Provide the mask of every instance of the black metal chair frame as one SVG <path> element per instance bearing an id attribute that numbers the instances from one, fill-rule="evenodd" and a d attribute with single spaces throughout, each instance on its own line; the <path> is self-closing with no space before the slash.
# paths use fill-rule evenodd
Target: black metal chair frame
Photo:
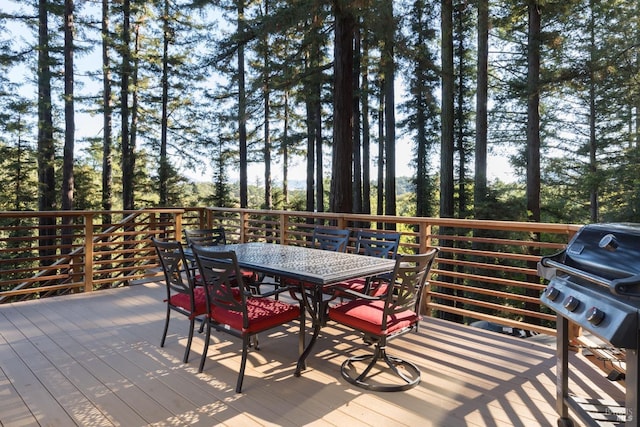
<path id="1" fill-rule="evenodd" d="M 242 339 L 242 357 L 236 387 L 236 392 L 241 393 L 249 346 L 259 350 L 257 334 L 297 319 L 300 325 L 298 345 L 300 356 L 303 352 L 305 341 L 305 306 L 300 302 L 296 305 L 280 301 L 270 297 L 289 291 L 290 287 L 283 287 L 258 295 L 254 294 L 246 283 L 238 289 L 231 285 L 233 280 L 241 274 L 235 253 L 231 251 L 219 252 L 207 252 L 205 248 L 194 244 L 192 248 L 196 263 L 205 283 L 208 310 L 206 320 L 206 331 L 204 347 L 199 368 L 199 373 L 203 371 L 206 359 L 212 328 Z M 261 323 L 257 327 L 251 320 L 250 306 L 260 300 L 266 305 L 259 306 L 264 315 L 276 320 Z M 242 314 L 242 324 L 239 328 L 224 322 L 225 318 L 221 313 L 230 313 L 230 312 Z M 280 310 L 285 310 L 290 314 L 282 318 Z M 291 311 L 292 306 L 298 307 L 296 311 Z M 273 312 L 268 311 L 273 308 Z M 296 312 L 297 316 L 293 317 Z"/>
<path id="2" fill-rule="evenodd" d="M 348 290 L 341 291 L 350 293 L 355 299 L 328 309 L 328 318 L 364 333 L 365 342 L 374 343 L 374 352 L 365 355 L 349 357 L 341 366 L 341 376 L 350 383 L 369 390 L 378 391 L 402 391 L 415 387 L 421 380 L 420 370 L 414 363 L 389 355 L 386 350 L 388 341 L 413 331 L 419 331 L 419 311 L 429 272 L 438 252 L 438 248 L 433 248 L 423 254 L 415 255 L 397 255 L 392 282 L 386 295 L 377 297 Z M 380 314 L 379 324 L 370 328 L 359 327 L 359 322 L 347 311 L 363 305 Z M 400 380 L 399 382 L 386 384 L 370 382 L 370 373 L 379 361 L 383 361 Z M 404 327 L 394 328 L 394 319 L 408 315 L 412 322 Z M 360 374 L 355 367 L 357 362 L 365 362 L 370 361 Z"/>
<path id="3" fill-rule="evenodd" d="M 224 227 L 214 227 L 216 228 L 200 229 L 185 229 L 184 232 L 187 244 L 190 248 L 194 245 L 205 246 L 227 245 L 226 233 Z M 254 294 L 260 294 L 260 282 L 263 278 L 253 272 L 240 270 L 243 272 L 243 280 L 248 281 Z"/>
<path id="4" fill-rule="evenodd" d="M 376 257 L 380 258 L 395 259 L 398 251 L 401 236 L 400 233 L 383 231 L 369 230 L 358 230 L 356 234 L 356 241 L 354 253 L 363 255 Z M 370 293 L 373 278 L 366 278 L 364 281 L 364 286 L 361 292 L 366 294 Z M 375 278 L 391 280 L 391 274 L 386 274 Z M 336 285 L 338 287 L 350 288 L 350 282 Z M 379 279 L 377 282 L 382 283 Z"/>
<path id="5" fill-rule="evenodd" d="M 185 229 L 184 232 L 187 244 L 191 246 L 195 244 L 203 246 L 210 246 L 225 245 L 227 244 L 225 228 L 221 227 L 215 227 L 217 228 L 203 229 Z"/>
<path id="6" fill-rule="evenodd" d="M 187 317 L 190 322 L 188 338 L 183 359 L 183 363 L 187 363 L 193 338 L 195 325 L 196 317 L 206 313 L 199 313 L 196 308 L 196 284 L 194 272 L 185 256 L 182 244 L 176 241 L 163 241 L 153 238 L 152 240 L 160 263 L 164 274 L 167 293 L 166 301 L 167 307 L 165 322 L 162 336 L 160 346 L 164 347 L 168 330 L 172 310 Z M 179 294 L 187 296 L 189 300 L 189 308 L 183 306 L 172 304 L 172 297 Z"/>
<path id="7" fill-rule="evenodd" d="M 329 250 L 337 252 L 346 252 L 349 243 L 349 239 L 351 232 L 347 229 L 341 229 L 322 227 L 316 227 L 313 231 L 311 245 L 311 247 L 324 250 Z"/>

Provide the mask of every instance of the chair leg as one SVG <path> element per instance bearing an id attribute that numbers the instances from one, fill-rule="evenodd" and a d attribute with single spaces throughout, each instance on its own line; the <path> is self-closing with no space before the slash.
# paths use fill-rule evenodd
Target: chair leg
<path id="1" fill-rule="evenodd" d="M 163 332 L 161 340 L 160 347 L 164 347 L 165 342 L 169 324 L 170 316 L 171 309 L 167 306 L 167 309 L 165 323 Z"/>
<path id="2" fill-rule="evenodd" d="M 250 344 L 251 337 L 246 335 L 243 338 L 243 346 L 241 364 L 239 371 L 236 388 L 236 393 L 241 393 L 242 386 L 244 374 L 246 366 L 247 356 L 248 352 L 248 348 Z"/>
<path id="3" fill-rule="evenodd" d="M 203 371 L 207 355 L 209 344 L 211 332 L 211 326 L 210 321 L 209 319 L 205 319 L 206 325 L 206 333 L 204 341 L 204 346 L 202 354 L 199 368 L 198 372 L 200 373 Z"/>
<path id="4" fill-rule="evenodd" d="M 193 338 L 195 325 L 195 318 L 191 318 L 190 321 L 190 325 L 188 339 L 185 350 L 185 353 L 183 359 L 183 363 L 187 363 Z"/>

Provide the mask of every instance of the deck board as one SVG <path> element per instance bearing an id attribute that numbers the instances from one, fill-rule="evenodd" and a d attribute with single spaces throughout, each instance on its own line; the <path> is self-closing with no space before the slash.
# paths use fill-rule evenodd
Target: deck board
<path id="1" fill-rule="evenodd" d="M 220 425 L 313 426 L 434 426 L 459 427 L 508 426 L 555 426 L 555 353 L 550 346 L 434 319 L 425 319 L 419 332 L 390 342 L 389 352 L 414 361 L 423 372 L 420 386 L 401 393 L 372 393 L 347 384 L 340 376 L 339 367 L 346 357 L 368 351 L 355 332 L 331 323 L 323 329 L 314 352 L 307 360 L 308 367 L 299 378 L 294 376 L 297 351 L 296 324 L 260 336 L 261 351 L 250 351 L 242 395 L 234 392 L 241 347 L 240 340 L 214 332 L 204 372 L 199 375 L 197 368 L 203 345 L 202 337 L 196 333 L 189 363 L 182 364 L 188 322 L 180 316 L 173 316 L 164 349 L 158 346 L 165 314 L 164 291 L 156 282 L 124 288 L 0 306 L 0 423 L 3 427 L 35 425 L 66 426 Z M 604 374 L 580 355 L 571 356 L 571 391 L 589 398 L 623 400 L 624 388 L 605 379 Z"/>

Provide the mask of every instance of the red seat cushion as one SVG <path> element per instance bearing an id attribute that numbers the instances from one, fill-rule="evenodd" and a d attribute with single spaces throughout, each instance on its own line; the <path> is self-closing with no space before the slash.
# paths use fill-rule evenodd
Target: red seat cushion
<path id="1" fill-rule="evenodd" d="M 196 287 L 194 291 L 195 309 L 189 317 L 193 318 L 207 313 L 206 296 L 204 287 Z M 184 293 L 178 293 L 171 296 L 169 303 L 174 306 L 179 307 L 187 311 L 191 311 L 190 296 Z M 241 300 L 240 290 L 237 288 L 232 288 L 232 295 L 237 300 Z"/>
<path id="2" fill-rule="evenodd" d="M 366 284 L 366 278 L 357 278 L 338 284 L 336 287 L 339 292 L 340 288 L 347 289 L 360 293 L 364 293 Z M 388 287 L 386 283 L 376 281 L 372 281 L 370 286 L 372 286 L 369 290 L 368 295 L 377 296 L 385 295 Z M 338 296 L 343 296 L 349 298 L 353 298 L 352 295 L 338 293 Z"/>
<path id="3" fill-rule="evenodd" d="M 407 310 L 399 313 L 387 316 L 387 327 L 386 331 L 382 331 L 382 321 L 385 302 L 381 300 L 371 301 L 361 299 L 357 299 L 332 307 L 330 307 L 328 311 L 329 318 L 333 320 L 369 334 L 377 336 L 384 335 L 389 335 L 396 331 L 410 326 L 420 320 L 420 316 L 411 310 Z"/>
<path id="4" fill-rule="evenodd" d="M 365 289 L 366 283 L 366 279 L 364 278 L 357 278 L 339 284 L 337 287 L 351 290 L 362 293 Z"/>
<path id="5" fill-rule="evenodd" d="M 191 313 L 190 318 L 200 316 L 198 315 L 206 314 L 207 310 L 206 299 L 204 288 L 198 286 L 194 291 L 195 310 Z M 190 295 L 183 293 L 178 293 L 171 296 L 169 300 L 169 304 L 173 306 L 179 307 L 187 311 L 191 311 Z"/>
<path id="6" fill-rule="evenodd" d="M 233 329 L 247 333 L 254 333 L 269 329 L 284 323 L 297 319 L 300 315 L 300 311 L 299 306 L 267 298 L 247 298 L 246 302 L 249 321 L 249 328 L 243 329 L 243 316 L 241 312 L 230 310 L 217 306 L 213 307 L 211 316 L 213 320 L 219 323 L 227 325 Z"/>

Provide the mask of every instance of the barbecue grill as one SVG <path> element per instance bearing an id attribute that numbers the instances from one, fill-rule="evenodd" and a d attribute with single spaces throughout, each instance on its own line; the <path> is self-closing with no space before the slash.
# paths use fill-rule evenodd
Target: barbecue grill
<path id="1" fill-rule="evenodd" d="M 548 257 L 543 257 L 538 265 L 538 274 L 550 281 L 541 296 L 541 302 L 557 313 L 557 397 L 558 427 L 574 426 L 568 412 L 569 406 L 585 425 L 598 426 L 605 421 L 615 425 L 638 426 L 638 358 L 640 317 L 640 224 L 594 224 L 582 227 L 569 243 L 564 251 Z M 584 403 L 592 401 L 571 395 L 568 389 L 568 372 L 569 326 L 570 322 L 589 332 L 612 346 L 624 350 L 626 361 L 625 381 L 626 385 L 624 406 L 607 408 L 596 418 L 587 410 Z"/>

